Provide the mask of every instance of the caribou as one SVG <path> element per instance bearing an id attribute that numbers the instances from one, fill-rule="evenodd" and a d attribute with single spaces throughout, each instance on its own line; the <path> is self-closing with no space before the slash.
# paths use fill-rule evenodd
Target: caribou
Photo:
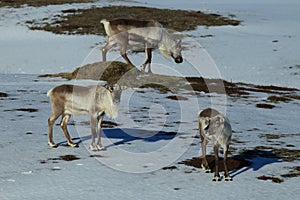
<path id="1" fill-rule="evenodd" d="M 146 60 L 140 69 L 144 72 L 147 66 L 149 71 L 151 74 L 151 69 L 152 49 L 159 49 L 162 55 L 167 58 L 172 57 L 176 63 L 182 63 L 183 59 L 181 53 L 182 48 L 180 40 L 175 40 L 172 36 L 159 22 L 152 20 L 148 21 L 144 20 L 118 18 L 110 20 L 102 19 L 101 22 L 104 26 L 105 31 L 108 37 L 107 42 L 102 49 L 102 57 L 103 61 L 106 61 L 106 55 L 109 50 L 116 45 L 120 45 L 120 51 L 121 55 L 128 64 L 133 65 L 129 59 L 126 53 L 127 49 L 144 49 L 146 56 Z"/>
<path id="2" fill-rule="evenodd" d="M 224 165 L 225 170 L 224 175 L 224 181 L 230 181 L 232 180 L 228 173 L 227 162 L 227 157 L 229 146 L 231 140 L 232 132 L 231 126 L 229 120 L 223 115 L 216 110 L 211 108 L 208 108 L 203 110 L 199 113 L 198 118 L 199 128 L 202 146 L 202 165 L 201 163 L 202 169 L 206 172 L 211 172 L 206 157 L 206 146 L 208 141 L 212 141 L 214 146 L 215 164 L 215 171 L 213 181 L 220 181 L 221 179 L 219 173 L 219 155 L 218 157 L 219 146 L 223 147 Z"/>
<path id="3" fill-rule="evenodd" d="M 103 150 L 104 148 L 101 143 L 101 124 L 104 116 L 106 115 L 112 118 L 116 118 L 118 114 L 117 106 L 120 100 L 121 93 L 121 89 L 119 85 L 113 86 L 102 87 L 104 86 L 84 86 L 68 85 L 64 84 L 51 89 L 47 92 L 47 96 L 49 96 L 52 109 L 52 113 L 48 121 L 49 132 L 48 137 L 48 144 L 52 147 L 58 147 L 53 140 L 53 125 L 57 118 L 62 115 L 62 118 L 60 124 L 61 127 L 67 140 L 68 145 L 72 147 L 78 147 L 78 144 L 74 143 L 70 137 L 67 127 L 68 120 L 70 119 L 71 114 L 78 115 L 82 114 L 90 116 L 90 126 L 92 135 L 92 139 L 90 149 L 94 151 L 97 150 Z M 98 140 L 95 146 L 95 135 L 98 131 Z M 96 125 L 98 129 L 96 130 Z"/>

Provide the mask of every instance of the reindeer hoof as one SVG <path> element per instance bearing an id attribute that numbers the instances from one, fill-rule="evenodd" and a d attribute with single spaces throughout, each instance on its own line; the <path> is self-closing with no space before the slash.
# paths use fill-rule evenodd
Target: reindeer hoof
<path id="1" fill-rule="evenodd" d="M 97 147 L 93 145 L 90 145 L 89 148 L 91 151 L 98 151 Z"/>
<path id="2" fill-rule="evenodd" d="M 98 151 L 102 151 L 105 150 L 105 147 L 101 146 L 102 145 L 97 145 L 96 147 Z"/>
<path id="3" fill-rule="evenodd" d="M 211 169 L 209 167 L 205 167 L 202 163 L 201 166 L 201 167 L 205 173 L 211 173 Z"/>
<path id="4" fill-rule="evenodd" d="M 57 144 L 50 142 L 48 142 L 48 145 L 53 148 L 57 148 L 59 146 Z"/>
<path id="5" fill-rule="evenodd" d="M 232 181 L 232 178 L 229 176 L 227 176 L 223 179 L 226 181 Z"/>
<path id="6" fill-rule="evenodd" d="M 220 181 L 221 181 L 221 180 L 220 176 L 216 176 L 211 180 L 216 182 Z"/>
<path id="7" fill-rule="evenodd" d="M 78 148 L 80 146 L 78 144 L 72 143 L 68 143 L 68 145 L 74 148 Z"/>
<path id="8" fill-rule="evenodd" d="M 89 149 L 92 151 L 100 151 L 105 150 L 105 147 L 104 147 L 100 145 L 95 145 L 97 146 L 91 145 L 90 145 Z"/>

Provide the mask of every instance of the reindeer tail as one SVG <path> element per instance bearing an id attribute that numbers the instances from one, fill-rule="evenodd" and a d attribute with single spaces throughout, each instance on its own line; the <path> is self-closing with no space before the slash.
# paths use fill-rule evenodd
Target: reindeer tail
<path id="1" fill-rule="evenodd" d="M 105 19 L 103 19 L 99 22 L 103 24 L 107 23 L 109 22 Z"/>
<path id="2" fill-rule="evenodd" d="M 52 92 L 53 88 L 51 89 L 47 92 L 47 95 L 49 98 Z"/>

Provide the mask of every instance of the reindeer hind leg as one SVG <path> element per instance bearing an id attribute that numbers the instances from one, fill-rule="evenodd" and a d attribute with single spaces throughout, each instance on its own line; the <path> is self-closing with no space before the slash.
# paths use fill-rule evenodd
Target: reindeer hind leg
<path id="1" fill-rule="evenodd" d="M 49 146 L 54 147 L 52 148 L 56 148 L 57 147 L 57 143 L 56 145 L 53 139 L 53 126 L 58 117 L 63 113 L 58 111 L 60 110 L 55 109 L 55 107 L 53 107 L 52 110 L 52 114 L 48 120 L 48 142 Z"/>
<path id="2" fill-rule="evenodd" d="M 74 143 L 71 138 L 68 131 L 67 126 L 68 120 L 69 122 L 70 115 L 68 114 L 64 114 L 61 121 L 60 125 L 64 133 L 67 140 L 69 146 L 74 147 L 78 147 L 78 144 Z"/>
<path id="3" fill-rule="evenodd" d="M 219 166 L 219 161 L 218 152 L 219 148 L 217 144 L 214 145 L 215 162 L 215 171 L 213 181 L 221 181 L 221 179 L 219 173 L 219 168 L 218 164 Z"/>

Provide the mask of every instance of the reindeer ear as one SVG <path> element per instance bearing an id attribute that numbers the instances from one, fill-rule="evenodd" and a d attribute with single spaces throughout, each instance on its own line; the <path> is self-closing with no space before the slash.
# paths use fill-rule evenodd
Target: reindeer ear
<path id="1" fill-rule="evenodd" d="M 203 130 L 207 130 L 209 127 L 210 122 L 210 118 L 206 117 L 201 121 L 201 125 L 203 129 Z"/>
<path id="2" fill-rule="evenodd" d="M 225 121 L 225 118 L 222 116 L 217 116 L 217 120 L 219 123 L 219 125 L 223 125 Z"/>
<path id="3" fill-rule="evenodd" d="M 181 47 L 182 41 L 180 40 L 178 40 L 176 44 L 176 47 Z"/>

